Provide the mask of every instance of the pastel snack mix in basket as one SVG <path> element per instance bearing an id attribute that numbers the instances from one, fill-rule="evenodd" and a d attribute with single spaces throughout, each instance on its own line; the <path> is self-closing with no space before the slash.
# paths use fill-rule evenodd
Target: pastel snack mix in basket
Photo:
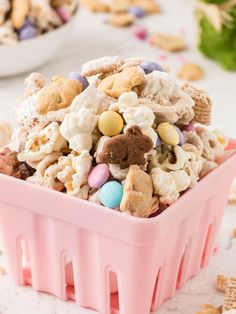
<path id="1" fill-rule="evenodd" d="M 222 133 L 209 131 L 206 127 L 210 122 L 212 105 L 209 97 L 205 92 L 188 85 L 179 86 L 175 80 L 156 63 L 139 58 L 124 60 L 116 56 L 97 59 L 84 64 L 80 72 L 71 72 L 68 78 L 60 76 L 53 77 L 48 86 L 41 74 L 33 73 L 26 79 L 26 90 L 24 98 L 16 107 L 16 114 L 19 127 L 13 136 L 11 144 L 5 149 L 0 157 L 0 171 L 6 174 L 21 177 L 8 169 L 13 156 L 17 156 L 18 164 L 29 169 L 27 181 L 33 183 L 103 205 L 130 215 L 145 218 L 158 212 L 159 207 L 167 207 L 173 203 L 187 190 L 196 186 L 198 181 L 215 168 L 219 159 L 223 156 L 227 139 Z"/>
<path id="2" fill-rule="evenodd" d="M 235 48 L 236 28 L 236 2 L 231 0 L 224 0 L 220 1 L 216 0 L 197 0 L 197 18 L 199 30 L 199 36 L 198 45 L 200 50 L 203 54 L 219 63 L 223 67 L 228 70 L 236 71 L 236 52 Z"/>
<path id="3" fill-rule="evenodd" d="M 33 73 L 25 80 L 26 88 L 23 98 L 16 107 L 17 129 L 13 136 L 10 144 L 2 149 L 0 155 L 0 226 L 10 273 L 17 284 L 22 285 L 31 284 L 34 289 L 52 294 L 63 300 L 73 300 L 81 306 L 94 309 L 104 314 L 108 314 L 117 309 L 117 296 L 118 292 L 120 314 L 148 314 L 160 307 L 163 301 L 173 296 L 176 289 L 184 286 L 188 279 L 196 275 L 201 267 L 206 266 L 216 246 L 216 238 L 232 181 L 236 171 L 236 155 L 231 151 L 227 151 L 228 138 L 219 131 L 211 131 L 206 127 L 210 124 L 212 104 L 208 94 L 189 85 L 179 86 L 176 81 L 157 64 L 142 58 L 123 59 L 115 56 L 99 58 L 84 64 L 80 72 L 74 71 L 67 77 L 55 76 L 48 85 L 40 73 Z"/>
<path id="4" fill-rule="evenodd" d="M 78 1 L 76 0 L 26 0 L 1 0 L 0 5 L 0 44 L 15 44 L 19 41 L 22 41 L 30 39 L 59 27 L 70 20 L 70 19 L 75 13 L 78 7 Z"/>

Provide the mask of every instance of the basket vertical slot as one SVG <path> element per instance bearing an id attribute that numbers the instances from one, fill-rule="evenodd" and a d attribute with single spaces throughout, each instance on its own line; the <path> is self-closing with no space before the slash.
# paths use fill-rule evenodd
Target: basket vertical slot
<path id="1" fill-rule="evenodd" d="M 178 289 L 182 288 L 186 284 L 187 278 L 187 271 L 188 263 L 191 247 L 191 241 L 188 241 L 190 242 L 186 245 L 180 264 L 177 278 L 176 287 Z"/>
<path id="2" fill-rule="evenodd" d="M 216 221 L 215 221 L 209 225 L 205 240 L 203 250 L 201 261 L 201 267 L 205 267 L 208 263 L 213 250 L 215 229 L 216 225 Z"/>
<path id="3" fill-rule="evenodd" d="M 164 276 L 164 266 L 163 266 L 159 268 L 157 273 L 155 287 L 153 293 L 152 302 L 151 311 L 155 311 L 161 306 L 162 300 L 162 287 Z"/>
<path id="4" fill-rule="evenodd" d="M 110 298 L 107 311 L 110 311 L 109 314 L 118 314 L 120 306 L 119 305 L 119 293 L 118 278 L 116 272 L 111 270 L 108 270 L 107 277 L 108 278 L 107 285 L 109 293 Z"/>
<path id="5" fill-rule="evenodd" d="M 30 258 L 29 247 L 27 242 L 22 235 L 17 239 L 17 244 L 19 248 L 19 254 L 20 264 L 23 272 L 23 276 L 25 284 L 32 285 L 32 279 L 31 262 Z"/>
<path id="6" fill-rule="evenodd" d="M 75 301 L 75 292 L 76 286 L 75 281 L 76 283 L 74 272 L 74 266 L 71 254 L 67 251 L 64 251 L 62 254 L 62 260 L 63 266 L 62 264 L 63 272 L 63 277 L 64 275 L 63 281 L 65 282 L 66 296 L 68 300 L 72 300 Z"/>

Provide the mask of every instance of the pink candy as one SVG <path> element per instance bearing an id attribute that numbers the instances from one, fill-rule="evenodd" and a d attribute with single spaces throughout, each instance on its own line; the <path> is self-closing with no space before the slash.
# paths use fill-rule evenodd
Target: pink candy
<path id="1" fill-rule="evenodd" d="M 61 18 L 64 22 L 68 22 L 69 21 L 71 17 L 68 12 L 66 8 L 65 7 L 61 7 L 57 9 L 57 12 Z"/>
<path id="2" fill-rule="evenodd" d="M 188 124 L 188 125 L 184 127 L 184 131 L 189 132 L 195 132 L 196 128 L 195 130 L 195 127 L 193 123 L 192 123 Z"/>
<path id="3" fill-rule="evenodd" d="M 109 177 L 109 169 L 108 165 L 104 164 L 98 164 L 90 173 L 88 179 L 88 183 L 91 188 L 95 188 L 97 189 L 104 185 L 108 179 Z"/>
<path id="4" fill-rule="evenodd" d="M 148 33 L 146 28 L 142 26 L 136 25 L 132 28 L 132 32 L 134 36 L 141 40 L 145 40 L 147 37 Z"/>

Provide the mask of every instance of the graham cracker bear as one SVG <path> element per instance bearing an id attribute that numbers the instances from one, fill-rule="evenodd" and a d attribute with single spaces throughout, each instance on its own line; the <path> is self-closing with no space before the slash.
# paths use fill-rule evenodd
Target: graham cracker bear
<path id="1" fill-rule="evenodd" d="M 72 102 L 75 97 L 82 92 L 83 88 L 82 84 L 78 81 L 65 78 L 61 76 L 54 76 L 50 84 L 41 89 L 38 94 L 36 103 L 38 114 L 44 115 L 51 111 L 56 111 L 68 107 Z"/>
<path id="2" fill-rule="evenodd" d="M 108 76 L 101 81 L 98 86 L 98 90 L 114 98 L 118 98 L 120 96 L 124 93 L 132 91 L 133 88 L 139 85 L 143 82 L 144 78 L 144 72 L 140 67 L 136 66 L 132 66 L 132 67 L 125 68 L 122 72 L 112 74 L 112 75 Z"/>
<path id="3" fill-rule="evenodd" d="M 118 135 L 105 142 L 103 149 L 98 158 L 100 163 L 119 164 L 121 169 L 127 168 L 131 165 L 145 165 L 146 161 L 144 154 L 150 151 L 153 147 L 153 143 L 150 137 L 142 134 L 141 130 L 138 126 L 134 125 L 126 130 L 125 134 Z"/>
<path id="4" fill-rule="evenodd" d="M 147 218 L 158 209 L 158 200 L 156 197 L 152 197 L 153 193 L 153 186 L 152 181 L 150 177 L 147 173 L 143 171 L 137 165 L 133 165 L 129 167 L 129 171 L 125 181 L 124 192 L 122 200 L 120 206 L 121 211 L 133 216 L 144 218 Z"/>

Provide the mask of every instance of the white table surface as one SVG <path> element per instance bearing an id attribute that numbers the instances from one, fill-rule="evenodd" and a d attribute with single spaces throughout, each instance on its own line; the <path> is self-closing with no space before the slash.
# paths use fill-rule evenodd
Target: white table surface
<path id="1" fill-rule="evenodd" d="M 193 4 L 191 0 L 160 0 L 163 14 L 143 19 L 139 23 L 147 26 L 150 33 L 163 32 L 178 34 L 182 30 L 186 31 L 186 41 L 189 49 L 179 54 L 168 54 L 144 42 L 140 42 L 133 37 L 130 29 L 117 29 L 104 24 L 105 16 L 101 15 L 93 15 L 85 10 L 81 10 L 75 32 L 67 39 L 67 45 L 64 50 L 60 52 L 53 62 L 37 70 L 45 75 L 49 79 L 56 74 L 67 74 L 73 70 L 79 70 L 82 63 L 90 59 L 105 55 L 119 55 L 123 57 L 142 56 L 159 61 L 161 54 L 166 56 L 165 64 L 169 66 L 174 75 L 181 64 L 179 59 L 185 59 L 200 65 L 206 70 L 205 78 L 195 85 L 208 91 L 214 100 L 213 127 L 222 130 L 231 136 L 236 136 L 236 128 L 235 124 L 236 114 L 236 73 L 227 73 L 211 61 L 201 56 L 195 48 L 196 36 L 196 30 L 193 18 Z M 200 275 L 188 283 L 187 287 L 178 292 L 174 298 L 164 303 L 158 313 L 163 314 L 171 313 L 182 314 L 193 314 L 200 308 L 203 303 L 211 303 L 219 306 L 223 301 L 223 295 L 215 290 L 214 285 L 215 276 L 219 273 L 231 276 L 236 276 L 235 262 L 236 258 L 236 244 L 234 240 L 229 246 L 230 237 L 233 227 L 236 227 L 236 207 L 228 206 L 222 226 L 219 239 L 220 247 L 218 254 L 214 256 L 208 268 L 201 271 Z M 31 288 L 16 287 L 7 274 L 0 278 L 0 314 L 83 314 L 95 312 L 78 308 L 75 304 L 61 302 L 54 297 L 34 292 Z M 23 94 L 23 80 L 26 75 L 0 80 L 0 120 L 10 120 L 14 126 L 13 107 Z M 5 265 L 4 254 L 0 258 L 0 266 Z"/>

